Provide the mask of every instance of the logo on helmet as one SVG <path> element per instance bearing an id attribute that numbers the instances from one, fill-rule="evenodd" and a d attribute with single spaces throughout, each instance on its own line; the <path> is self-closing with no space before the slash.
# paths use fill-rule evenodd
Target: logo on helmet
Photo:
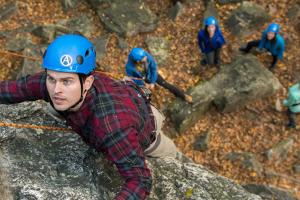
<path id="1" fill-rule="evenodd" d="M 61 64 L 66 67 L 69 67 L 72 63 L 72 57 L 69 55 L 63 55 L 60 60 Z"/>

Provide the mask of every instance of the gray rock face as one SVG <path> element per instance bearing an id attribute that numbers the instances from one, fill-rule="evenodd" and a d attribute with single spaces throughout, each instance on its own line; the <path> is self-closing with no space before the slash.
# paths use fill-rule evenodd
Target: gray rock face
<path id="1" fill-rule="evenodd" d="M 175 20 L 184 12 L 184 8 L 185 8 L 183 4 L 180 2 L 178 0 L 174 6 L 170 8 L 169 13 L 169 15 L 170 19 Z"/>
<path id="2" fill-rule="evenodd" d="M 72 132 L 53 131 L 37 129 L 31 129 L 7 127 L 0 127 L 0 177 L 1 183 L 0 188 L 1 194 L 4 199 L 31 199 L 40 200 L 53 199 L 62 200 L 66 199 L 93 200 L 105 200 L 112 199 L 121 187 L 122 181 L 117 171 L 112 165 L 98 153 L 92 150 L 82 142 L 80 138 Z M 199 200 L 225 200 L 229 199 L 234 200 L 261 200 L 260 197 L 247 192 L 240 186 L 225 178 L 217 175 L 201 166 L 191 163 L 182 163 L 173 159 L 164 158 L 166 159 L 148 159 L 148 165 L 152 172 L 153 178 L 153 188 L 149 198 L 151 200 L 171 199 L 178 200 L 186 199 Z M 44 103 L 40 102 L 28 102 L 26 103 L 11 105 L 0 105 L 0 121 L 5 121 L 10 120 L 10 122 L 63 127 L 63 123 L 47 118 L 43 110 Z M 11 134 L 10 139 L 2 140 L 3 133 L 7 133 Z"/>
<path id="3" fill-rule="evenodd" d="M 158 20 L 156 16 L 149 10 L 143 2 L 132 0 L 113 0 L 109 5 L 109 7 L 98 7 L 97 12 L 101 20 L 109 31 L 113 31 L 122 36 L 133 36 L 139 33 L 148 32 L 155 30 L 158 24 Z"/>
<path id="4" fill-rule="evenodd" d="M 211 136 L 211 135 L 210 131 L 206 131 L 208 132 L 205 132 L 201 134 L 200 135 L 200 136 L 196 138 L 196 140 L 194 144 L 194 148 L 195 150 L 204 151 L 208 149 L 209 144 Z"/>
<path id="5" fill-rule="evenodd" d="M 159 66 L 165 64 L 166 60 L 168 59 L 169 51 L 169 42 L 165 39 L 161 37 L 148 37 L 145 41 L 148 47 L 150 54 L 153 55 L 153 56 Z"/>
<path id="6" fill-rule="evenodd" d="M 49 24 L 49 25 L 42 26 L 38 26 L 36 27 L 32 30 L 32 34 L 39 37 L 44 41 L 42 42 L 48 43 L 52 41 L 56 37 L 60 34 L 58 33 L 66 33 L 70 32 L 68 28 L 60 25 Z"/>
<path id="7" fill-rule="evenodd" d="M 292 146 L 294 143 L 294 139 L 290 138 L 289 138 L 280 142 L 273 147 L 269 150 L 266 152 L 268 160 L 273 160 L 277 162 L 279 162 L 285 159 L 286 158 L 288 153 L 292 147 Z"/>
<path id="8" fill-rule="evenodd" d="M 77 3 L 78 3 L 77 0 L 61 0 L 62 8 L 63 6 L 64 11 L 70 10 L 76 7 Z"/>
<path id="9" fill-rule="evenodd" d="M 0 21 L 5 20 L 7 19 L 18 11 L 18 6 L 16 2 L 12 3 L 8 3 L 2 6 L 1 5 L 0 14 Z"/>
<path id="10" fill-rule="evenodd" d="M 234 152 L 227 155 L 227 158 L 233 162 L 241 162 L 246 169 L 251 170 L 255 172 L 260 175 L 262 175 L 263 171 L 263 167 L 262 165 L 257 159 L 254 154 L 245 152 L 242 152 L 238 153 Z"/>
<path id="11" fill-rule="evenodd" d="M 97 60 L 99 60 L 105 57 L 106 53 L 107 43 L 108 45 L 109 36 L 107 36 L 109 35 L 105 36 L 95 39 L 93 43 L 94 44 L 97 55 Z"/>
<path id="12" fill-rule="evenodd" d="M 263 200 L 297 200 L 297 198 L 289 192 L 281 189 L 275 188 L 276 187 L 261 185 L 250 184 L 243 186 L 246 190 L 254 194 L 256 194 L 262 197 Z"/>
<path id="13" fill-rule="evenodd" d="M 6 50 L 11 51 L 18 52 L 16 51 L 21 51 L 33 43 L 31 39 L 30 35 L 23 33 L 18 33 L 14 35 L 13 35 L 8 39 L 8 43 L 6 43 L 5 48 Z"/>
<path id="14" fill-rule="evenodd" d="M 218 20 L 219 17 L 218 10 L 216 7 L 216 4 L 214 0 L 211 0 L 207 2 L 206 5 L 206 9 L 204 13 L 203 25 L 202 26 L 204 29 L 205 25 L 204 21 L 207 17 L 211 16 L 216 17 L 214 18 Z"/>
<path id="15" fill-rule="evenodd" d="M 217 0 L 218 3 L 222 5 L 226 4 L 235 3 L 239 3 L 245 1 L 243 0 Z"/>
<path id="16" fill-rule="evenodd" d="M 69 29 L 69 33 L 78 33 L 82 34 L 86 37 L 91 37 L 93 33 L 94 33 L 96 28 L 94 23 L 93 22 L 88 16 L 84 15 L 68 20 L 63 20 L 59 22 L 59 24 L 68 28 Z"/>
<path id="17" fill-rule="evenodd" d="M 21 70 L 16 77 L 17 79 L 23 77 L 27 75 L 33 74 L 42 70 L 41 63 L 38 61 L 27 58 L 25 58 L 22 65 Z M 34 58 L 38 58 L 42 59 L 42 53 L 46 48 L 46 46 L 30 46 L 24 49 L 22 54 L 26 56 Z"/>
<path id="18" fill-rule="evenodd" d="M 189 93 L 193 96 L 193 102 L 192 106 L 182 101 L 176 100 L 168 107 L 168 113 L 178 132 L 182 132 L 193 126 L 212 105 L 215 105 L 220 112 L 230 112 L 245 104 L 249 101 L 271 95 L 277 90 L 282 87 L 277 78 L 258 61 L 258 59 L 251 55 L 246 56 L 238 56 L 234 62 L 226 66 L 222 66 L 219 73 L 209 81 L 200 84 L 191 89 Z"/>
<path id="19" fill-rule="evenodd" d="M 252 2 L 243 2 L 242 5 L 235 10 L 225 23 L 227 27 L 234 36 L 242 36 L 242 37 L 250 35 L 253 31 L 255 31 L 270 19 L 270 17 L 264 9 L 263 7 Z"/>

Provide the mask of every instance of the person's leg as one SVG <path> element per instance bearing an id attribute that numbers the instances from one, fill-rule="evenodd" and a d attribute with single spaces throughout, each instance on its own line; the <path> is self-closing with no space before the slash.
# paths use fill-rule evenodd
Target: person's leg
<path id="1" fill-rule="evenodd" d="M 180 98 L 189 102 L 188 98 L 187 100 L 187 95 L 184 94 L 184 92 L 175 86 L 169 83 L 164 79 L 163 78 L 160 74 L 158 74 L 157 83 L 159 85 L 168 90 L 175 95 L 175 96 Z"/>
<path id="2" fill-rule="evenodd" d="M 165 118 L 154 106 L 150 106 L 153 113 L 155 119 L 156 125 L 156 139 L 144 152 L 146 156 L 157 158 L 168 157 L 172 157 L 184 163 L 193 163 L 193 161 L 178 150 L 176 146 L 172 140 L 163 133 L 161 129 L 162 129 L 163 122 Z"/>
<path id="3" fill-rule="evenodd" d="M 288 119 L 289 121 L 287 125 L 289 128 L 295 128 L 296 126 L 296 121 L 295 123 L 296 119 L 296 114 L 290 111 L 290 109 L 288 109 L 287 112 Z"/>
<path id="4" fill-rule="evenodd" d="M 213 51 L 204 55 L 207 55 L 205 56 L 206 58 L 207 64 L 212 65 L 214 64 L 215 55 L 215 51 Z"/>
<path id="5" fill-rule="evenodd" d="M 165 118 L 155 107 L 151 105 L 151 109 L 154 116 L 156 128 L 156 139 L 144 152 L 147 156 L 152 157 L 173 157 L 175 158 L 177 153 L 177 149 L 173 141 L 165 135 L 164 134 L 162 131 L 163 122 Z"/>
<path id="6" fill-rule="evenodd" d="M 220 65 L 220 58 L 221 48 L 218 48 L 214 50 L 214 64 L 219 65 Z"/>
<path id="7" fill-rule="evenodd" d="M 246 47 L 242 47 L 238 50 L 245 52 L 245 53 L 249 53 L 252 48 L 254 47 L 258 47 L 260 42 L 260 40 L 254 40 L 249 42 L 248 42 Z"/>

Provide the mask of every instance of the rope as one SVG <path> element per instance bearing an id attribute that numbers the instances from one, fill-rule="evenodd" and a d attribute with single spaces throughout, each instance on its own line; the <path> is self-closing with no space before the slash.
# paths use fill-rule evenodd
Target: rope
<path id="1" fill-rule="evenodd" d="M 26 124 L 22 124 L 10 123 L 0 122 L 0 127 L 7 127 L 22 128 L 35 129 L 39 129 L 55 131 L 68 131 L 72 130 L 70 128 L 56 127 L 48 126 L 38 125 Z"/>
<path id="2" fill-rule="evenodd" d="M 0 54 L 4 54 L 11 55 L 16 57 L 20 57 L 36 61 L 41 61 L 41 59 L 36 57 L 27 56 L 20 54 L 7 51 L 1 50 L 0 49 Z"/>

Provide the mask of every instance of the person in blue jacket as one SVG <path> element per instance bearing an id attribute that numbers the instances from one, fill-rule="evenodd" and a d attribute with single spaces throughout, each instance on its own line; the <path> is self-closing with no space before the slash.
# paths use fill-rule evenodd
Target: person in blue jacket
<path id="1" fill-rule="evenodd" d="M 225 40 L 216 20 L 213 16 L 209 16 L 211 17 L 206 18 L 204 24 L 205 24 L 205 28 L 200 30 L 198 33 L 198 44 L 201 51 L 204 55 L 204 57 L 200 64 L 204 65 L 208 64 L 210 65 L 214 64 L 219 65 L 220 63 L 220 52 L 222 47 L 225 43 Z"/>
<path id="2" fill-rule="evenodd" d="M 126 72 L 126 76 L 135 82 L 138 86 L 152 90 L 154 86 L 156 83 L 167 89 L 177 97 L 178 97 L 190 103 L 192 102 L 192 98 L 191 96 L 186 94 L 175 86 L 167 82 L 157 71 L 157 64 L 153 57 L 146 51 L 144 49 L 140 48 L 133 48 L 130 52 L 128 56 L 128 59 L 125 68 Z"/>
<path id="3" fill-rule="evenodd" d="M 271 23 L 267 28 L 267 29 L 263 31 L 262 36 L 260 40 L 255 40 L 248 42 L 246 47 L 241 47 L 240 50 L 248 54 L 253 47 L 258 47 L 260 51 L 261 50 L 265 49 L 269 52 L 270 52 L 273 58 L 273 60 L 269 68 L 270 70 L 274 70 L 275 67 L 278 61 L 278 59 L 282 60 L 283 59 L 283 55 L 285 48 L 285 44 L 284 40 L 280 34 L 279 36 L 280 27 L 279 25 L 275 23 Z"/>
<path id="4" fill-rule="evenodd" d="M 299 113 L 300 111 L 300 83 L 298 83 L 289 88 L 288 98 L 283 101 L 283 106 L 284 104 L 287 108 L 288 106 L 287 112 L 289 123 L 286 125 L 290 128 L 295 128 L 296 126 L 296 113 Z"/>

